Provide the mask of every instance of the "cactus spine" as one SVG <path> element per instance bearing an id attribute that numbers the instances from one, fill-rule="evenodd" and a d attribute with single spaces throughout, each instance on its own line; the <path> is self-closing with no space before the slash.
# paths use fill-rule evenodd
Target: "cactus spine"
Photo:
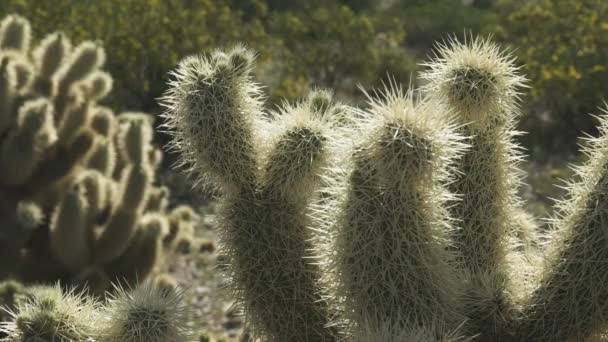
<path id="1" fill-rule="evenodd" d="M 181 62 L 174 75 L 173 88 L 165 98 L 167 126 L 175 131 L 174 145 L 183 155 L 184 161 L 200 181 L 219 187 L 224 193 L 219 216 L 224 250 L 230 257 L 230 273 L 234 294 L 244 308 L 247 322 L 253 326 L 257 338 L 269 341 L 333 341 L 337 339 L 334 329 L 327 327 L 329 314 L 327 306 L 317 289 L 318 271 L 312 260 L 307 209 L 318 179 L 317 175 L 327 159 L 327 144 L 329 137 L 327 118 L 312 111 L 306 103 L 285 107 L 270 120 L 263 119 L 259 86 L 251 81 L 250 73 L 253 66 L 253 54 L 241 46 L 228 51 L 216 51 L 208 57 L 190 57 Z"/>

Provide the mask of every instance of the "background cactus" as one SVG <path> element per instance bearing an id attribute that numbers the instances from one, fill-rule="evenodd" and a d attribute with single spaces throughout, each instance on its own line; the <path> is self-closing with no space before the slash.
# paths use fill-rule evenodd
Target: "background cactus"
<path id="1" fill-rule="evenodd" d="M 2 341 L 28 341 L 37 342 L 60 341 L 89 341 L 96 333 L 95 321 L 99 320 L 96 304 L 93 300 L 80 293 L 69 291 L 64 291 L 57 285 L 52 287 L 35 287 L 28 290 L 27 298 L 23 300 L 11 314 L 13 320 L 1 322 L 0 331 L 7 335 Z"/>
<path id="2" fill-rule="evenodd" d="M 100 104 L 112 88 L 112 78 L 101 69 L 106 58 L 104 50 L 96 43 L 84 42 L 74 47 L 63 33 L 52 34 L 43 39 L 36 48 L 30 48 L 30 26 L 26 19 L 13 15 L 4 19 L 0 25 L 0 240 L 1 259 L 0 278 L 12 277 L 26 281 L 49 281 L 96 282 L 88 285 L 98 294 L 103 294 L 110 282 L 117 279 L 135 281 L 144 279 L 159 266 L 159 256 L 163 251 L 161 242 L 168 232 L 168 189 L 155 185 L 155 172 L 162 158 L 162 152 L 152 145 L 152 120 L 144 113 L 127 112 L 117 115 Z M 171 220 L 178 226 L 193 225 L 197 215 L 175 216 Z M 181 236 L 188 237 L 188 230 L 184 229 Z"/>
<path id="3" fill-rule="evenodd" d="M 189 311 L 182 302 L 182 291 L 172 287 L 159 287 L 148 281 L 131 288 L 126 288 L 117 285 L 114 292 L 107 302 L 101 303 L 87 296 L 86 292 L 62 288 L 57 284 L 53 286 L 38 286 L 24 287 L 18 283 L 10 282 L 0 283 L 1 293 L 13 299 L 2 303 L 11 315 L 0 322 L 0 341 L 13 342 L 98 342 L 108 341 L 147 342 L 189 341 L 190 331 L 186 325 Z M 19 295 L 14 294 L 17 288 Z"/>

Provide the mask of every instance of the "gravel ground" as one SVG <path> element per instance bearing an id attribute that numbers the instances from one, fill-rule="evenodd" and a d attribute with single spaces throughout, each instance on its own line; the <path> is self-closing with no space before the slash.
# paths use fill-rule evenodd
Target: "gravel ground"
<path id="1" fill-rule="evenodd" d="M 169 261 L 165 266 L 166 272 L 172 275 L 180 286 L 185 290 L 185 300 L 192 310 L 192 317 L 191 322 L 193 330 L 210 333 L 217 338 L 224 338 L 228 341 L 240 341 L 243 334 L 243 319 L 233 307 L 233 302 L 221 285 L 227 281 L 218 268 L 217 234 L 214 230 L 214 218 L 212 206 L 207 206 L 200 210 L 203 214 L 201 222 L 196 231 L 196 241 L 188 254 L 175 253 L 164 258 Z"/>

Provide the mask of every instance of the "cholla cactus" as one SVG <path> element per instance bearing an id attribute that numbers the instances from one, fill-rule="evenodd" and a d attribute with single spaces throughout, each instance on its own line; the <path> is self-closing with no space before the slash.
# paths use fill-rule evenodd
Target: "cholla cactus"
<path id="1" fill-rule="evenodd" d="M 361 332 L 350 341 L 353 342 L 382 342 L 393 341 L 416 342 L 469 342 L 473 339 L 461 335 L 456 331 L 448 332 L 449 330 L 444 327 L 432 326 L 412 327 L 412 328 L 395 331 L 395 329 L 386 324 L 382 324 L 371 326 L 367 324 L 362 327 Z M 447 331 L 444 335 L 437 335 L 437 331 Z"/>
<path id="2" fill-rule="evenodd" d="M 225 252 L 230 258 L 229 270 L 234 294 L 244 309 L 247 322 L 253 326 L 255 336 L 270 341 L 333 341 L 337 339 L 334 329 L 329 327 L 329 310 L 317 288 L 319 274 L 311 254 L 308 207 L 319 179 L 318 175 L 328 158 L 328 143 L 331 133 L 331 118 L 305 102 L 294 105 L 287 105 L 278 112 L 270 114 L 271 120 L 264 119 L 259 86 L 250 79 L 254 56 L 248 49 L 238 46 L 231 50 L 213 52 L 209 57 L 189 57 L 182 61 L 174 75 L 171 90 L 165 98 L 167 126 L 175 132 L 174 147 L 182 153 L 183 160 L 200 182 L 221 189 L 224 193 L 218 215 L 222 233 L 221 241 Z"/>
<path id="3" fill-rule="evenodd" d="M 111 276 L 121 279 L 143 279 L 154 270 L 161 252 L 160 243 L 169 229 L 151 229 L 143 215 L 168 216 L 170 211 L 167 204 L 168 190 L 153 191 L 154 174 L 162 158 L 162 153 L 152 145 L 152 122 L 147 114 L 129 112 L 116 115 L 108 108 L 98 105 L 112 89 L 112 78 L 101 69 L 106 58 L 103 48 L 92 42 L 84 42 L 73 48 L 64 33 L 51 34 L 30 52 L 29 22 L 17 16 L 9 16 L 0 23 L 0 245 L 3 266 L 0 277 L 12 276 L 25 281 L 53 281 L 59 278 L 76 282 L 99 279 L 99 284 L 92 284 L 98 293 L 104 293 Z M 129 268 L 115 266 L 125 255 L 129 255 Z M 148 197 L 149 193 L 155 194 L 155 204 Z"/>
<path id="4" fill-rule="evenodd" d="M 148 281 L 132 288 L 126 288 L 117 285 L 106 303 L 97 302 L 83 292 L 77 292 L 73 289 L 63 290 L 59 285 L 24 287 L 20 283 L 9 282 L 0 284 L 0 294 L 8 297 L 0 303 L 7 306 L 3 307 L 11 317 L 0 316 L 0 341 L 13 342 L 149 342 L 189 342 L 190 330 L 187 326 L 190 311 L 182 303 L 182 291 L 175 287 L 158 287 Z"/>
<path id="5" fill-rule="evenodd" d="M 429 81 L 427 89 L 432 100 L 449 111 L 458 124 L 462 125 L 461 132 L 470 138 L 470 147 L 464 154 L 457 166 L 460 173 L 450 187 L 451 192 L 462 195 L 462 199 L 450 209 L 454 217 L 460 220 L 461 229 L 455 231 L 453 238 L 466 272 L 470 273 L 470 302 L 466 311 L 474 330 L 481 333 L 484 339 L 495 339 L 505 333 L 514 318 L 514 305 L 510 294 L 521 290 L 509 283 L 510 268 L 507 260 L 510 249 L 509 233 L 512 229 L 512 217 L 520 203 L 515 194 L 520 181 L 516 164 L 520 157 L 516 146 L 512 140 L 516 133 L 513 129 L 514 119 L 518 112 L 518 90 L 524 79 L 517 74 L 517 69 L 511 57 L 489 41 L 478 38 L 464 43 L 453 40 L 447 45 L 440 45 L 437 58 L 428 64 L 429 70 L 421 76 Z"/>
<path id="6" fill-rule="evenodd" d="M 22 17 L 16 15 L 12 15 L 3 20 L 0 26 L 0 50 L 13 50 L 19 52 L 26 52 L 29 48 L 31 40 L 31 29 L 28 21 Z"/>
<path id="7" fill-rule="evenodd" d="M 41 287 L 28 289 L 28 298 L 19 304 L 16 310 L 11 312 L 12 320 L 0 323 L 0 331 L 7 335 L 1 341 L 14 342 L 47 342 L 52 341 L 65 342 L 69 341 L 80 342 L 92 342 L 96 332 L 96 325 L 99 318 L 97 310 L 97 304 L 82 294 L 71 291 L 65 292 L 57 285 L 53 287 Z"/>
<path id="8" fill-rule="evenodd" d="M 108 303 L 103 312 L 105 318 L 99 329 L 99 342 L 112 342 L 116 341 L 133 342 L 184 342 L 189 341 L 190 331 L 187 325 L 189 311 L 183 304 L 181 290 L 170 287 L 157 287 L 151 282 L 147 282 L 133 289 L 126 289 L 120 286 L 116 286 L 116 293 L 111 296 Z"/>
<path id="9" fill-rule="evenodd" d="M 608 260 L 608 239 L 605 233 L 606 226 L 602 223 L 606 220 L 608 200 L 606 196 L 608 176 L 606 170 L 608 158 L 608 111 L 600 119 L 600 137 L 588 139 L 589 145 L 582 150 L 589 158 L 585 165 L 575 169 L 580 181 L 569 184 L 569 196 L 558 204 L 559 215 L 552 223 L 555 237 L 549 247 L 547 260 L 539 284 L 526 304 L 524 311 L 525 318 L 521 328 L 521 339 L 532 341 L 584 341 L 596 334 L 604 333 L 608 308 L 607 296 L 608 296 L 606 264 Z"/>
<path id="10" fill-rule="evenodd" d="M 375 99 L 369 97 L 369 112 L 360 113 L 360 126 L 347 135 L 355 138 L 354 146 L 340 152 L 348 158 L 339 165 L 348 165 L 345 179 L 332 187 L 337 205 L 321 204 L 318 210 L 324 213 L 321 220 L 336 226 L 323 229 L 334 233 L 334 241 L 325 256 L 331 278 L 326 282 L 336 287 L 337 303 L 343 303 L 347 335 L 357 340 L 364 336 L 378 336 L 370 340 L 401 341 L 405 333 L 420 326 L 446 328 L 447 330 L 430 331 L 432 335 L 441 336 L 460 325 L 464 319 L 459 310 L 460 280 L 454 270 L 454 257 L 449 250 L 448 234 L 454 228 L 445 208 L 447 201 L 454 199 L 441 184 L 450 180 L 449 168 L 464 146 L 451 124 L 442 125 L 429 103 L 423 100 L 416 101 L 413 94 L 392 85 Z"/>

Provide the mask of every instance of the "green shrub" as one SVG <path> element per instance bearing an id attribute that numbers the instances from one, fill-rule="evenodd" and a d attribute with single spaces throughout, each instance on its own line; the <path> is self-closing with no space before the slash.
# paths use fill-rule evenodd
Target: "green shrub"
<path id="1" fill-rule="evenodd" d="M 534 134 L 526 138 L 532 143 L 546 147 L 551 151 L 572 150 L 574 140 L 581 132 L 596 133 L 595 126 L 597 122 L 589 113 L 596 111 L 596 107 L 605 96 L 604 86 L 608 81 L 608 68 L 604 57 L 608 54 L 608 22 L 604 21 L 608 14 L 608 3 L 601 0 L 550 0 L 528 1 L 511 0 L 503 2 L 502 11 L 506 13 L 500 33 L 501 37 L 507 42 L 517 48 L 516 52 L 530 81 L 530 93 L 533 106 L 524 120 L 524 129 L 534 130 Z"/>

